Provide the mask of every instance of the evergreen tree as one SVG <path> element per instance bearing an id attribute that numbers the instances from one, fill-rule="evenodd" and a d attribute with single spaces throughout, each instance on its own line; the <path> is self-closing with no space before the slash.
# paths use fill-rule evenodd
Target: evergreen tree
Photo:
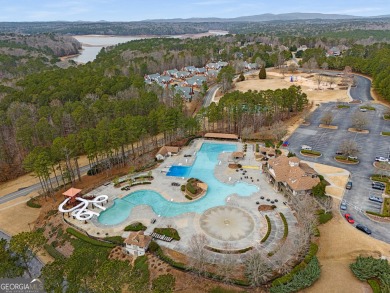
<path id="1" fill-rule="evenodd" d="M 265 66 L 262 66 L 259 73 L 259 79 L 266 79 L 266 73 Z"/>

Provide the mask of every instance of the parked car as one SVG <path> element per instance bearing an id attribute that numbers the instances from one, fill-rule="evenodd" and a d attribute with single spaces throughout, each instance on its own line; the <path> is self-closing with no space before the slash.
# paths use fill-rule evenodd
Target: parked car
<path id="1" fill-rule="evenodd" d="M 360 108 L 360 111 L 363 112 L 367 112 L 367 109 L 363 108 Z"/>
<path id="2" fill-rule="evenodd" d="M 366 233 L 367 234 L 371 234 L 371 230 L 367 227 L 363 225 L 359 224 L 358 225 L 357 223 L 356 228 Z"/>
<path id="3" fill-rule="evenodd" d="M 340 209 L 342 210 L 346 210 L 347 209 L 347 205 L 345 201 L 344 200 L 341 202 Z"/>
<path id="4" fill-rule="evenodd" d="M 352 188 L 352 183 L 353 182 L 349 181 L 346 186 L 347 191 L 348 190 L 351 190 Z"/>
<path id="5" fill-rule="evenodd" d="M 348 156 L 348 159 L 355 160 L 359 159 L 358 158 L 357 156 Z"/>
<path id="6" fill-rule="evenodd" d="M 385 184 L 380 182 L 373 182 L 372 184 L 372 188 L 377 190 L 381 190 L 381 191 L 385 190 Z"/>
<path id="7" fill-rule="evenodd" d="M 336 151 L 335 155 L 336 154 L 337 155 L 341 155 L 341 156 L 345 154 L 341 151 Z"/>
<path id="8" fill-rule="evenodd" d="M 383 199 L 379 197 L 375 196 L 369 196 L 369 200 L 380 203 L 383 203 Z"/>
<path id="9" fill-rule="evenodd" d="M 375 156 L 375 161 L 380 162 L 388 162 L 388 158 L 387 160 L 386 158 L 377 156 L 376 158 Z"/>
<path id="10" fill-rule="evenodd" d="M 345 217 L 348 222 L 352 224 L 356 223 L 355 222 L 353 218 L 350 214 L 346 213 L 348 214 L 345 214 Z"/>
<path id="11" fill-rule="evenodd" d="M 301 148 L 303 150 L 307 150 L 311 151 L 312 149 L 312 147 L 306 145 L 302 145 Z"/>

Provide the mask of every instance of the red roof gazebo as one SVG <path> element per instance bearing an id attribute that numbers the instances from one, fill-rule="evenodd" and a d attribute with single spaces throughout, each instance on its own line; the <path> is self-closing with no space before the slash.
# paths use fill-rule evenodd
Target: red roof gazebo
<path id="1" fill-rule="evenodd" d="M 73 187 L 69 189 L 63 193 L 63 195 L 71 198 L 70 201 L 70 202 L 74 202 L 76 197 L 82 190 L 81 189 L 73 188 Z"/>

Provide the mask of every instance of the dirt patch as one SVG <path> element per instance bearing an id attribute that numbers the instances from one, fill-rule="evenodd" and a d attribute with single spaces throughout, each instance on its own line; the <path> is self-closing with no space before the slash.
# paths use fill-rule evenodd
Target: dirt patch
<path id="1" fill-rule="evenodd" d="M 277 207 L 273 205 L 274 206 L 270 205 L 261 205 L 258 207 L 258 211 L 272 211 Z"/>
<path id="2" fill-rule="evenodd" d="M 330 125 L 320 124 L 319 127 L 321 128 L 334 129 L 338 129 L 338 126 L 334 125 Z"/>
<path id="3" fill-rule="evenodd" d="M 229 164 L 228 167 L 232 169 L 237 169 L 241 168 L 241 165 L 237 164 Z"/>

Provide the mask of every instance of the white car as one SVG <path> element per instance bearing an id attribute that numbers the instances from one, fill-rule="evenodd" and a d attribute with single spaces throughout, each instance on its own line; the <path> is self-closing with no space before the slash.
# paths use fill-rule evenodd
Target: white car
<path id="1" fill-rule="evenodd" d="M 380 162 L 388 162 L 388 158 L 387 160 L 386 158 L 377 156 L 376 158 L 375 156 L 375 161 Z"/>
<path id="2" fill-rule="evenodd" d="M 302 145 L 301 148 L 303 150 L 307 150 L 311 151 L 312 149 L 312 147 L 306 145 Z"/>
<path id="3" fill-rule="evenodd" d="M 359 159 L 358 158 L 357 156 L 348 156 L 348 159 L 355 160 Z"/>

